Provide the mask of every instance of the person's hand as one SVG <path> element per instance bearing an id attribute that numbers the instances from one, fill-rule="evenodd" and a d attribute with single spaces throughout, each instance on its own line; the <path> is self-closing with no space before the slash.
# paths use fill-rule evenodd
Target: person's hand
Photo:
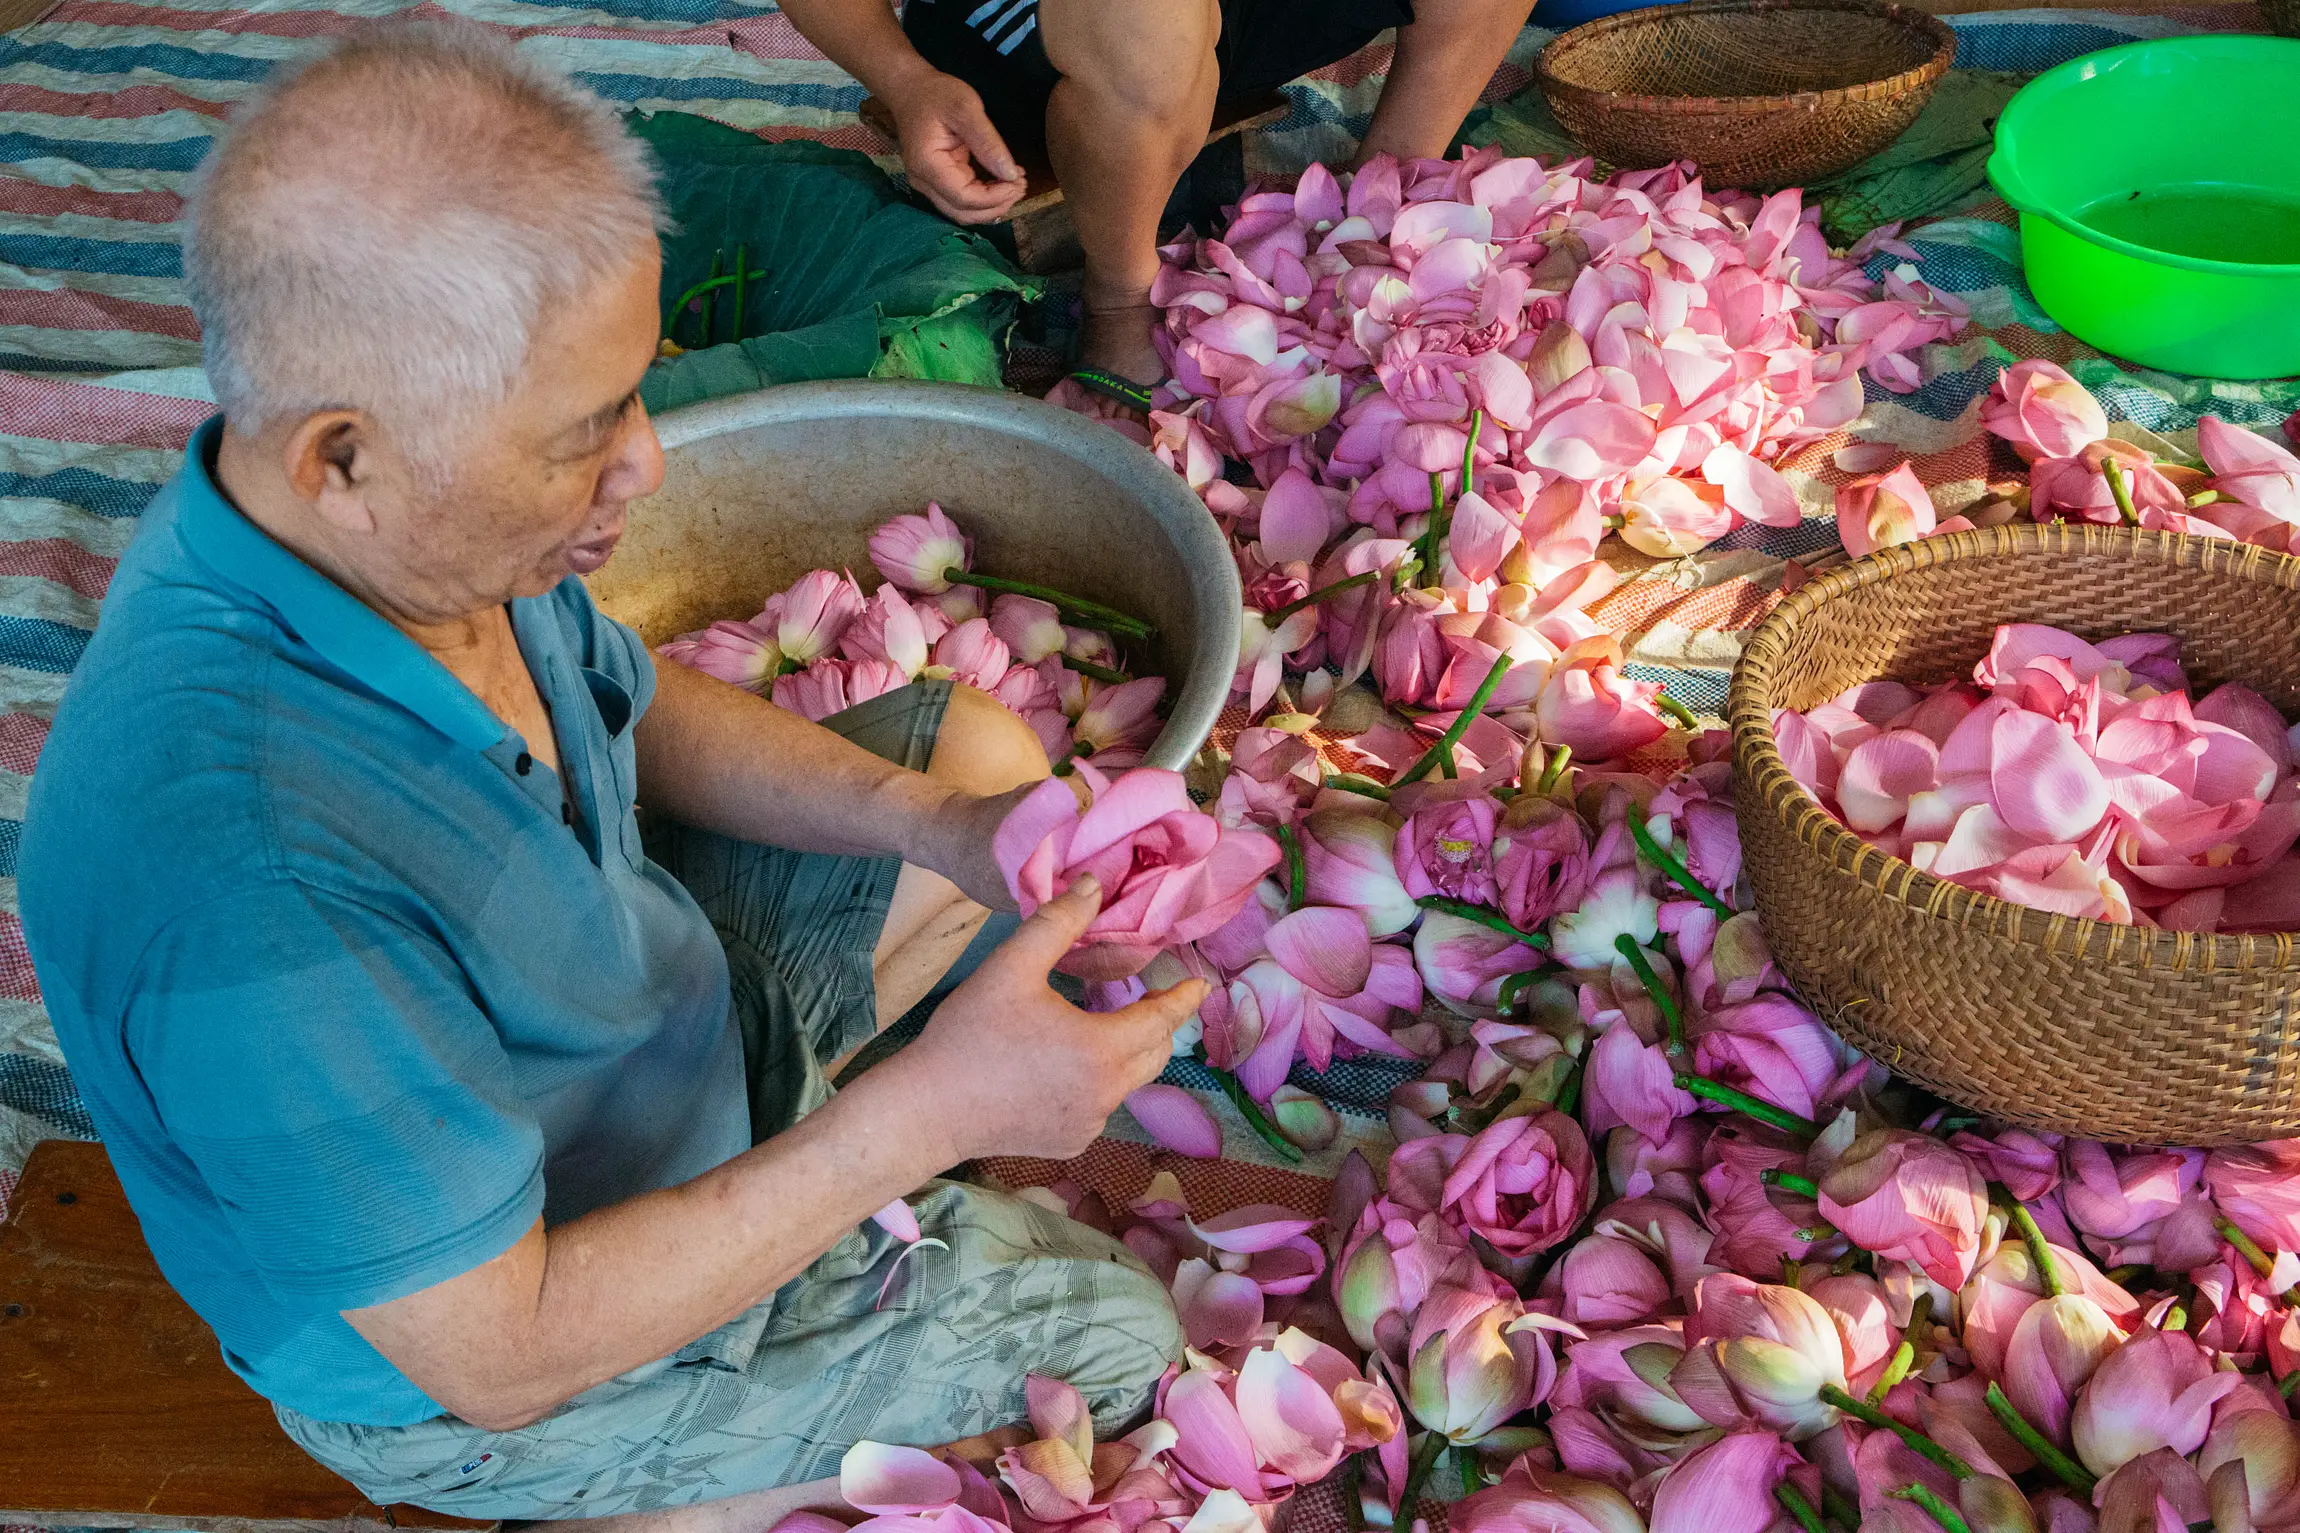
<path id="1" fill-rule="evenodd" d="M 1099 910 L 1100 892 L 1089 878 L 1045 905 L 941 1005 L 919 1038 L 879 1068 L 906 1071 L 943 1122 L 955 1161 L 996 1153 L 1067 1159 L 1086 1150 L 1128 1093 L 1158 1077 L 1171 1053 L 1171 1036 L 1196 1010 L 1207 989 L 1203 981 L 1190 980 L 1112 1013 L 1086 1013 L 1052 992 L 1046 977 Z"/>
<path id="2" fill-rule="evenodd" d="M 1025 194 L 1025 176 L 986 114 L 977 91 L 956 77 L 939 71 L 926 74 L 887 100 L 896 122 L 902 155 L 912 184 L 944 215 L 961 224 L 991 223 L 1003 219 Z"/>
<path id="3" fill-rule="evenodd" d="M 954 792 L 941 809 L 925 821 L 906 856 L 951 880 L 966 897 L 995 911 L 1014 912 L 1018 907 L 993 853 L 996 832 L 1015 808 L 1041 785 L 1042 780 L 1025 783 L 1005 793 L 983 797 Z M 1091 801 L 1082 781 L 1074 776 L 1065 779 L 1083 810 Z"/>

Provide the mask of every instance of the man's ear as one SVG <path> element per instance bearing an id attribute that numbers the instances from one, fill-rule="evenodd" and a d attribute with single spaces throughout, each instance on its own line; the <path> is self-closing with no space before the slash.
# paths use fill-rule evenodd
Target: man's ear
<path id="1" fill-rule="evenodd" d="M 283 470 L 289 485 L 331 525 L 349 534 L 372 534 L 377 523 L 366 496 L 376 483 L 377 457 L 373 424 L 358 410 L 330 410 L 307 416 L 290 434 L 283 449 Z"/>

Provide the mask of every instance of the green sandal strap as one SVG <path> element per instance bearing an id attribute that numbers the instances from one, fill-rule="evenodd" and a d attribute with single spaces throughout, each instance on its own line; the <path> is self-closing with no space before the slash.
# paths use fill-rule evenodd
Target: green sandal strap
<path id="1" fill-rule="evenodd" d="M 1114 400 L 1131 408 L 1147 413 L 1152 407 L 1154 388 L 1136 383 L 1117 374 L 1094 368 L 1078 368 L 1069 373 L 1070 378 L 1088 391 Z"/>

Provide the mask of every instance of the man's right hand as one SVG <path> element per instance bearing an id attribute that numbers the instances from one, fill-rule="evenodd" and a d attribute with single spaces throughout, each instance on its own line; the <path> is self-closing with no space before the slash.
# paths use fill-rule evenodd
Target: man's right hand
<path id="1" fill-rule="evenodd" d="M 1192 979 L 1112 1013 L 1088 1013 L 1070 1005 L 1049 987 L 1047 975 L 1092 921 L 1100 906 L 1100 890 L 1085 881 L 1042 907 L 938 1008 L 921 1037 L 879 1068 L 913 1071 L 924 1096 L 946 1119 L 957 1160 L 996 1153 L 1066 1159 L 1084 1152 L 1128 1093 L 1156 1078 L 1171 1055 L 1171 1035 L 1196 1011 L 1207 986 Z"/>
<path id="2" fill-rule="evenodd" d="M 1003 219 L 1026 193 L 1024 174 L 986 114 L 977 91 L 956 76 L 928 70 L 886 99 L 897 125 L 902 155 L 912 184 L 943 214 L 961 224 L 991 223 Z"/>

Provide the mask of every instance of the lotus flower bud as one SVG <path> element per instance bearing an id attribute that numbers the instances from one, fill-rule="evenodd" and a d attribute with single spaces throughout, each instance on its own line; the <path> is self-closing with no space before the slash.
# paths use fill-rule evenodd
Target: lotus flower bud
<path id="1" fill-rule="evenodd" d="M 2025 462 L 2073 456 L 2109 434 L 2107 418 L 2096 398 L 2061 367 L 2048 360 L 2032 359 L 2015 364 L 2001 373 L 1981 407 L 1981 425 L 2010 443 Z"/>
<path id="2" fill-rule="evenodd" d="M 793 586 L 769 603 L 768 612 L 776 613 L 776 637 L 784 658 L 804 664 L 833 653 L 848 624 L 861 615 L 865 604 L 863 594 L 850 577 L 827 570 L 814 570 L 801 577 Z"/>
<path id="3" fill-rule="evenodd" d="M 1962 1287 L 1974 1268 L 1988 1216 L 1987 1187 L 1970 1159 L 1933 1137 L 1897 1129 L 1879 1129 L 1859 1137 L 1821 1181 L 1818 1204 L 1823 1215 L 1857 1245 L 1885 1258 L 1912 1261 L 1937 1283 L 1953 1291 Z"/>
<path id="4" fill-rule="evenodd" d="M 2055 1443 L 2066 1446 L 2074 1399 L 2105 1358 L 2123 1342 L 2123 1332 L 2096 1302 L 2082 1295 L 2070 1294 L 2039 1301 L 2022 1314 L 2007 1349 L 2002 1380 L 2006 1395 L 2024 1418 Z"/>
<path id="5" fill-rule="evenodd" d="M 1307 817 L 1300 826 L 1309 900 L 1319 904 L 1340 906 L 1358 912 L 1372 937 L 1390 936 L 1413 924 L 1422 913 L 1396 873 L 1393 855 L 1395 827 L 1387 818 L 1348 810 L 1322 810 Z"/>
<path id="6" fill-rule="evenodd" d="M 886 579 L 901 588 L 918 594 L 935 595 L 951 589 L 943 571 L 970 568 L 971 544 L 937 504 L 930 502 L 923 514 L 896 517 L 874 530 L 868 545 L 869 557 Z"/>
<path id="7" fill-rule="evenodd" d="M 1655 1495 L 1649 1526 L 1651 1533 L 1762 1533 L 1773 1526 L 1780 1512 L 1773 1493 L 1799 1456 L 1771 1432 L 1739 1432 L 1725 1437 L 1680 1462 L 1663 1477 Z"/>
<path id="8" fill-rule="evenodd" d="M 2095 1474 L 2105 1475 L 2161 1447 L 2183 1456 L 2199 1448 L 2207 1436 L 2215 1403 L 2242 1384 L 2241 1374 L 2216 1372 L 2206 1353 L 2186 1334 L 2145 1328 L 2101 1361 L 2078 1397 L 2071 1417 L 2071 1436 L 2077 1454 Z"/>
<path id="9" fill-rule="evenodd" d="M 2223 1413 L 2208 1434 L 2195 1463 L 2210 1485 L 2217 1481 L 2217 1472 L 2232 1463 L 2242 1466 L 2249 1518 L 2257 1525 L 2286 1526 L 2300 1518 L 2300 1426 L 2270 1410 L 2237 1410 Z"/>
<path id="10" fill-rule="evenodd" d="M 1457 1533 L 1646 1533 L 1644 1521 L 1627 1497 L 1606 1483 L 1539 1468 L 1530 1456 L 1515 1460 L 1497 1486 L 1466 1498 L 1449 1509 L 1448 1524 Z"/>
<path id="11" fill-rule="evenodd" d="M 2201 1522 L 2210 1525 L 2211 1508 L 2207 1489 L 2199 1472 L 2173 1449 L 2161 1448 L 2135 1457 L 2101 1481 L 2095 1492 L 2100 1533 L 2160 1533 L 2167 1528 L 2186 1528 Z"/>
<path id="12" fill-rule="evenodd" d="M 1444 1287 L 1434 1291 L 1415 1316 L 1408 1343 L 1407 1404 L 1420 1424 L 1457 1444 L 1476 1444 L 1539 1400 L 1554 1377 L 1554 1366 L 1539 1332 L 1547 1317 L 1528 1313 L 1516 1299 L 1465 1288 Z"/>
<path id="13" fill-rule="evenodd" d="M 1906 461 L 1888 473 L 1863 476 L 1836 490 L 1836 509 L 1839 537 L 1849 556 L 1860 558 L 1883 548 L 1910 542 L 1934 532 L 1938 516 L 1928 491 Z"/>
<path id="14" fill-rule="evenodd" d="M 766 693 L 781 670 L 782 655 L 772 631 L 763 631 L 749 623 L 722 620 L 699 632 L 682 635 L 660 647 L 662 656 L 757 694 Z"/>
<path id="15" fill-rule="evenodd" d="M 1050 655 L 1064 653 L 1069 633 L 1061 621 L 1058 609 L 1053 604 L 1034 598 L 1010 593 L 997 596 L 992 603 L 989 621 L 991 631 L 1006 644 L 1014 659 L 1033 666 Z"/>
<path id="16" fill-rule="evenodd" d="M 1333 1143 L 1340 1133 L 1341 1121 L 1337 1113 L 1319 1097 L 1290 1084 L 1279 1086 L 1270 1099 L 1269 1112 L 1281 1134 L 1292 1143 L 1306 1150 L 1320 1150 Z"/>

